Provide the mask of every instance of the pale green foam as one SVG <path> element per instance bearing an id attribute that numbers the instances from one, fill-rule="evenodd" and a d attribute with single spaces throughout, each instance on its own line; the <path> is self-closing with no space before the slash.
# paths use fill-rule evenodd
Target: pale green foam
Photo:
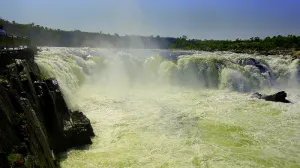
<path id="1" fill-rule="evenodd" d="M 73 150 L 68 153 L 68 158 L 62 161 L 62 167 L 290 167 L 298 167 L 300 146 L 299 133 L 300 121 L 298 108 L 300 103 L 291 105 L 253 100 L 247 95 L 225 91 L 209 90 L 199 90 L 170 87 L 165 88 L 149 87 L 138 87 L 126 90 L 118 90 L 114 88 L 98 89 L 88 86 L 79 91 L 76 102 L 85 113 L 92 121 L 96 136 L 93 140 L 93 144 L 86 150 Z"/>
<path id="2" fill-rule="evenodd" d="M 284 59 L 225 53 L 201 53 L 193 56 L 180 58 L 177 63 L 163 59 L 157 56 L 144 62 L 136 56 L 121 52 L 103 57 L 97 57 L 96 53 L 103 55 L 105 50 L 93 49 L 80 49 L 56 48 L 42 52 L 36 59 L 44 76 L 56 77 L 67 100 L 69 107 L 83 111 L 91 121 L 96 135 L 91 146 L 85 150 L 72 150 L 68 152 L 66 159 L 62 160 L 61 164 L 63 168 L 124 167 L 300 167 L 300 119 L 299 102 L 300 98 L 297 80 L 299 62 Z M 288 91 L 288 98 L 297 103 L 288 104 L 269 102 L 250 98 L 250 93 L 242 93 L 262 89 L 260 92 L 267 93 L 273 93 L 278 90 L 271 90 L 270 80 L 266 74 L 261 74 L 255 66 L 241 66 L 236 64 L 236 60 L 250 57 L 260 59 L 274 73 L 276 82 L 283 76 L 283 71 L 289 74 L 285 81 L 295 81 L 291 88 L 283 88 Z M 77 57 L 81 54 L 93 56 L 90 60 L 84 60 Z M 85 72 L 84 68 L 88 69 L 89 75 Z"/>

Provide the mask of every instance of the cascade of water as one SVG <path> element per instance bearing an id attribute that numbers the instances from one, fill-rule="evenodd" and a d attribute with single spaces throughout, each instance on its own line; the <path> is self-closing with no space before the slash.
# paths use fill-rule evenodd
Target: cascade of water
<path id="1" fill-rule="evenodd" d="M 284 89 L 288 87 L 299 88 L 300 61 L 285 59 L 278 57 L 268 57 L 222 52 L 216 53 L 200 52 L 179 56 L 175 54 L 176 59 L 170 58 L 170 54 L 159 56 L 160 51 L 152 50 L 121 50 L 61 48 L 52 48 L 48 51 L 43 51 L 37 56 L 36 60 L 45 77 L 56 77 L 67 100 L 68 104 L 83 111 L 91 120 L 96 136 L 88 150 L 73 150 L 68 153 L 68 158 L 62 161 L 62 166 L 67 168 L 74 167 L 299 167 L 300 125 L 299 105 L 300 96 L 290 91 L 289 96 L 296 104 L 287 104 L 273 103 L 250 99 L 248 94 L 240 93 L 273 88 L 275 84 Z"/>
<path id="2" fill-rule="evenodd" d="M 178 55 L 174 54 L 176 58 L 169 58 L 171 54 L 167 55 L 167 57 L 155 56 L 160 51 L 149 51 L 144 54 L 142 50 L 134 51 L 127 51 L 91 49 L 61 48 L 54 48 L 48 51 L 45 51 L 39 54 L 37 61 L 45 77 L 56 77 L 60 84 L 65 95 L 71 97 L 75 93 L 79 86 L 86 82 L 105 81 L 107 85 L 117 84 L 122 85 L 128 85 L 139 82 L 167 84 L 177 84 L 186 86 L 210 88 L 230 89 L 236 91 L 247 92 L 265 88 L 269 88 L 277 86 L 283 86 L 287 85 L 296 87 L 300 84 L 299 59 L 294 61 L 276 57 L 272 58 L 249 55 L 244 54 L 240 55 L 228 53 L 210 53 L 206 52 L 183 56 L 178 57 Z"/>

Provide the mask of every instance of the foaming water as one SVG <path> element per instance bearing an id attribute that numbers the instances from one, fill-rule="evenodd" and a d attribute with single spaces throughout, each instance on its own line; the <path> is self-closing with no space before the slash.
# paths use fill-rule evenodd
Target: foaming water
<path id="1" fill-rule="evenodd" d="M 191 59 L 187 56 L 179 59 L 177 63 L 165 61 L 159 58 L 143 59 L 130 55 L 123 61 L 119 62 L 114 59 L 118 56 L 124 58 L 124 54 L 118 55 L 119 51 L 93 51 L 94 55 L 108 54 L 115 58 L 99 61 L 99 59 L 75 61 L 78 59 L 74 51 L 83 53 L 84 49 L 51 49 L 50 53 L 42 52 L 36 62 L 51 76 L 59 78 L 59 82 L 71 106 L 84 112 L 91 121 L 96 135 L 91 146 L 84 150 L 75 149 L 68 152 L 67 157 L 61 161 L 61 166 L 65 168 L 100 167 L 300 167 L 300 121 L 299 104 L 300 96 L 297 87 L 286 88 L 290 99 L 295 104 L 288 104 L 269 102 L 249 98 L 251 93 L 246 91 L 258 89 L 265 93 L 275 92 L 276 88 L 270 87 L 269 76 L 259 73 L 252 67 L 242 67 L 234 64 L 229 60 L 253 57 L 255 56 L 227 54 L 226 57 L 217 58 L 221 53 L 204 53 Z M 271 68 L 280 89 L 285 84 L 279 78 L 289 79 L 290 86 L 297 86 L 297 77 L 299 63 L 280 59 L 276 57 L 263 60 L 267 68 Z M 55 60 L 62 60 L 55 63 L 66 66 L 63 70 L 53 69 L 46 69 Z M 83 67 L 89 69 L 90 73 L 83 73 Z M 76 73 L 71 72 L 72 67 L 76 67 Z M 84 82 L 80 82 L 80 76 L 84 76 Z M 280 62 L 282 67 L 274 66 Z M 88 51 L 85 55 L 89 55 L 92 51 Z M 182 83 L 183 79 L 190 82 Z M 141 73 L 141 67 L 146 71 Z M 54 53 L 63 53 L 58 56 Z M 70 78 L 73 82 L 67 82 Z M 261 58 L 257 56 L 257 61 Z M 286 66 L 282 65 L 284 61 Z M 129 69 L 127 65 L 131 65 Z"/>

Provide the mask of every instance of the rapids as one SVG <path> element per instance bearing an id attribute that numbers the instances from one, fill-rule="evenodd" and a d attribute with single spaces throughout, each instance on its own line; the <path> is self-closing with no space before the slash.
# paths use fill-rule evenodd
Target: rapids
<path id="1" fill-rule="evenodd" d="M 45 78 L 55 77 L 58 81 L 70 108 L 82 110 L 91 121 L 96 135 L 91 146 L 81 149 L 70 150 L 61 160 L 61 167 L 68 168 L 129 167 L 252 167 L 300 167 L 300 88 L 300 61 L 288 59 L 281 56 L 260 56 L 223 52 L 209 53 L 211 52 L 180 51 L 182 55 L 178 56 L 179 51 L 170 52 L 157 50 L 127 50 L 76 48 L 45 48 L 35 58 Z M 251 93 L 258 91 L 264 93 L 273 93 L 281 90 L 285 90 L 293 104 L 275 103 L 250 98 Z"/>

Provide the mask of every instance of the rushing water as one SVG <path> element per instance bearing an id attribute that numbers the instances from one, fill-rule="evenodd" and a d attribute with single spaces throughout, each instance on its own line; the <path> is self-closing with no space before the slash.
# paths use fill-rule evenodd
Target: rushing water
<path id="1" fill-rule="evenodd" d="M 300 167 L 300 96 L 299 92 L 300 60 L 291 60 L 276 56 L 265 57 L 227 53 L 212 53 L 200 52 L 170 60 L 155 56 L 161 51 L 153 50 L 133 50 L 127 51 L 83 48 L 79 49 L 63 48 L 51 48 L 40 53 L 36 60 L 40 67 L 45 77 L 56 77 L 71 108 L 83 111 L 91 120 L 96 136 L 93 140 L 93 144 L 86 149 L 76 149 L 70 150 L 60 163 L 63 168 L 129 167 L 276 167 Z M 265 93 L 273 93 L 282 89 L 287 91 L 289 100 L 294 104 L 275 103 L 250 98 L 251 93 L 258 91 Z M 259 68 L 248 59 L 255 58 L 264 68 Z"/>

